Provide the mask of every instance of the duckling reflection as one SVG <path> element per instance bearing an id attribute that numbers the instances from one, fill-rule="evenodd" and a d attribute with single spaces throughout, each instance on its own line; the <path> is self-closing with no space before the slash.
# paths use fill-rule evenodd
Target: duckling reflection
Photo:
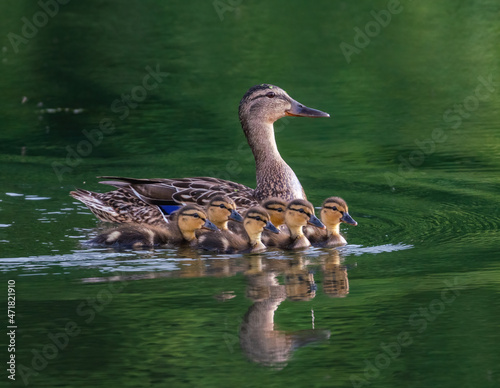
<path id="1" fill-rule="evenodd" d="M 287 297 L 287 287 L 279 284 L 276 277 L 277 273 L 262 271 L 263 265 L 261 256 L 253 256 L 247 272 L 248 285 L 246 296 L 254 301 L 253 305 L 249 308 L 243 319 L 240 329 L 240 345 L 243 351 L 251 361 L 278 369 L 285 368 L 295 349 L 313 342 L 328 339 L 331 331 L 325 330 L 306 330 L 290 331 L 276 330 L 274 322 L 274 315 L 279 306 Z"/>
<path id="2" fill-rule="evenodd" d="M 305 267 L 305 260 L 301 254 L 290 262 L 290 266 L 285 271 L 285 286 L 288 299 L 294 301 L 305 301 L 313 299 L 316 295 L 317 287 L 315 283 L 313 273 Z"/>
<path id="3" fill-rule="evenodd" d="M 345 266 L 341 264 L 341 258 L 340 253 L 336 250 L 331 250 L 325 255 L 321 256 L 322 261 L 323 281 L 323 290 L 325 294 L 331 297 L 345 297 L 349 292 L 349 284 L 347 270 Z"/>

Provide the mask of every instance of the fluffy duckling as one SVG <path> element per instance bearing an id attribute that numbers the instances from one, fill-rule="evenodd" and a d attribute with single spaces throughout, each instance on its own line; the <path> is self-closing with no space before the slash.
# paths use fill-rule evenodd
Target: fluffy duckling
<path id="1" fill-rule="evenodd" d="M 187 242 L 194 245 L 196 242 L 196 231 L 203 228 L 211 230 L 217 230 L 216 226 L 208 220 L 207 215 L 203 209 L 195 205 L 189 205 L 180 209 L 172 215 L 171 222 L 162 227 L 143 224 L 135 224 L 125 225 L 102 233 L 88 242 L 93 245 L 109 246 L 117 248 L 132 248 L 137 249 L 144 248 L 148 248 L 167 245 L 172 246 Z"/>
<path id="2" fill-rule="evenodd" d="M 262 202 L 262 206 L 267 212 L 269 214 L 271 223 L 278 228 L 285 224 L 285 212 L 287 205 L 287 201 L 276 197 L 272 197 Z"/>
<path id="3" fill-rule="evenodd" d="M 321 220 L 326 227 L 326 230 L 320 230 L 316 228 L 306 228 L 305 233 L 307 237 L 314 246 L 325 247 L 330 247 L 341 246 L 347 244 L 345 238 L 341 235 L 339 230 L 341 222 L 356 226 L 357 222 L 348 214 L 348 207 L 345 201 L 339 197 L 331 197 L 326 199 L 323 203 L 321 211 Z"/>
<path id="4" fill-rule="evenodd" d="M 257 252 L 265 249 L 266 247 L 261 240 L 261 236 L 264 229 L 268 230 L 273 233 L 279 233 L 279 230 L 270 222 L 270 218 L 265 209 L 261 207 L 251 207 L 246 213 L 243 222 L 246 236 L 243 238 L 234 234 L 206 233 L 199 237 L 198 242 L 198 247 L 205 250 L 214 251 L 218 253 L 240 253 Z"/>
<path id="5" fill-rule="evenodd" d="M 271 197 L 261 203 L 261 206 L 265 209 L 268 214 L 270 218 L 271 223 L 276 227 L 281 230 L 280 226 L 284 225 L 284 215 L 287 205 L 287 201 L 277 197 Z M 245 235 L 245 231 L 243 226 L 241 222 L 229 222 L 229 229 L 233 232 L 239 235 Z"/>
<path id="6" fill-rule="evenodd" d="M 207 206 L 207 214 L 208 218 L 219 230 L 224 231 L 228 231 L 228 225 L 229 219 L 240 223 L 243 222 L 243 218 L 236 210 L 236 206 L 234 201 L 228 197 L 222 195 L 218 195 L 211 199 L 211 200 Z"/>
<path id="7" fill-rule="evenodd" d="M 284 249 L 300 249 L 309 247 L 311 244 L 303 232 L 303 227 L 309 224 L 324 229 L 325 227 L 321 222 L 314 214 L 314 207 L 310 202 L 300 199 L 296 199 L 289 202 L 285 211 L 285 219 L 286 231 L 278 236 L 265 235 L 264 242 L 267 246 L 275 246 Z"/>

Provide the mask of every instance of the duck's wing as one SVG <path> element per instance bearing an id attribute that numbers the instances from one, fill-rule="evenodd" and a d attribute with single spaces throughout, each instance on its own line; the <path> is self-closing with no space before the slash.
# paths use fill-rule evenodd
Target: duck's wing
<path id="1" fill-rule="evenodd" d="M 155 225 L 163 225 L 168 221 L 157 206 L 152 206 L 139 198 L 129 190 L 125 189 L 120 189 L 105 193 L 97 193 L 81 189 L 70 192 L 71 196 L 85 204 L 92 212 L 96 217 L 105 222 L 126 223 L 143 223 Z"/>
<path id="2" fill-rule="evenodd" d="M 140 199 L 150 204 L 160 206 L 176 206 L 195 203 L 204 207 L 214 196 L 221 195 L 226 195 L 235 201 L 237 206 L 243 208 L 247 208 L 258 204 L 254 197 L 254 190 L 244 185 L 230 181 L 209 177 L 201 177 L 170 179 L 140 179 L 121 177 L 104 176 L 99 179 L 107 179 L 99 183 L 106 184 L 133 192 Z"/>

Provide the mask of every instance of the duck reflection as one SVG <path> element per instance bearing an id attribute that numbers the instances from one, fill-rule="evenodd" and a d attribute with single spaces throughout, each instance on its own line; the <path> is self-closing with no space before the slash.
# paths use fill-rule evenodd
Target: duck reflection
<path id="1" fill-rule="evenodd" d="M 245 315 L 240 328 L 240 345 L 242 350 L 251 361 L 277 369 L 281 369 L 286 366 L 295 349 L 313 342 L 324 340 L 330 338 L 330 331 L 318 329 L 291 331 L 280 330 L 275 327 L 274 317 L 277 309 L 284 300 L 309 300 L 314 298 L 316 288 L 312 274 L 304 266 L 304 259 L 300 257 L 291 260 L 284 272 L 285 285 L 280 284 L 277 277 L 279 272 L 273 270 L 269 271 L 264 270 L 263 260 L 261 256 L 254 256 L 249 263 L 249 268 L 246 274 L 248 282 L 246 296 L 254 302 Z"/>
<path id="2" fill-rule="evenodd" d="M 349 292 L 349 284 L 346 266 L 341 265 L 341 256 L 337 250 L 333 250 L 325 255 L 321 256 L 323 277 L 323 290 L 325 294 L 331 297 L 345 297 Z"/>
<path id="3" fill-rule="evenodd" d="M 304 301 L 311 301 L 316 297 L 318 290 L 313 269 L 322 273 L 322 291 L 331 298 L 346 297 L 349 292 L 349 285 L 347 269 L 342 263 L 343 259 L 339 251 L 334 249 L 318 250 L 312 255 L 302 252 L 293 252 L 274 256 L 268 252 L 260 254 L 238 255 L 201 255 L 188 247 L 177 252 L 177 270 L 100 278 L 82 279 L 86 282 L 123 281 L 169 277 L 194 278 L 199 277 L 226 277 L 243 274 L 247 282 L 245 296 L 253 302 L 244 315 L 239 328 L 239 340 L 242 351 L 249 360 L 264 366 L 281 369 L 287 365 L 295 350 L 303 346 L 329 339 L 331 331 L 314 327 L 314 313 L 311 308 L 312 318 L 311 329 L 293 330 L 282 330 L 275 324 L 275 315 L 282 302 L 286 300 L 293 302 Z M 213 296 L 217 301 L 231 303 L 232 299 L 239 297 L 237 290 L 223 289 Z"/>

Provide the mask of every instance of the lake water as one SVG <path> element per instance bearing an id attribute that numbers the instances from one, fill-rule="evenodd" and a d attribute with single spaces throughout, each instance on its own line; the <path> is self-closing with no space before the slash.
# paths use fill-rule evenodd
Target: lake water
<path id="1" fill-rule="evenodd" d="M 7 369 L 2 372 L 0 386 L 67 387 L 429 387 L 498 387 L 500 383 L 500 266 L 499 262 L 500 126 L 500 30 L 498 1 L 484 0 L 456 2 L 378 1 L 359 3 L 321 1 L 306 5 L 298 1 L 255 2 L 222 0 L 189 2 L 131 1 L 42 2 L 8 1 L 0 5 L 2 48 L 0 159 L 0 277 L 6 306 L 15 293 L 15 315 L 3 310 L 4 334 L 1 353 L 3 365 L 15 354 L 15 382 Z M 76 187 L 105 192 L 95 176 L 166 177 L 215 176 L 255 186 L 254 164 L 236 115 L 239 100 L 250 86 L 265 82 L 279 85 L 302 104 L 331 113 L 331 119 L 286 118 L 276 123 L 278 147 L 316 206 L 333 194 L 344 198 L 359 225 L 341 227 L 349 245 L 340 249 L 311 249 L 296 254 L 272 250 L 258 255 L 212 255 L 188 250 L 122 251 L 91 249 L 81 244 L 103 227 L 85 207 L 67 194 Z"/>

